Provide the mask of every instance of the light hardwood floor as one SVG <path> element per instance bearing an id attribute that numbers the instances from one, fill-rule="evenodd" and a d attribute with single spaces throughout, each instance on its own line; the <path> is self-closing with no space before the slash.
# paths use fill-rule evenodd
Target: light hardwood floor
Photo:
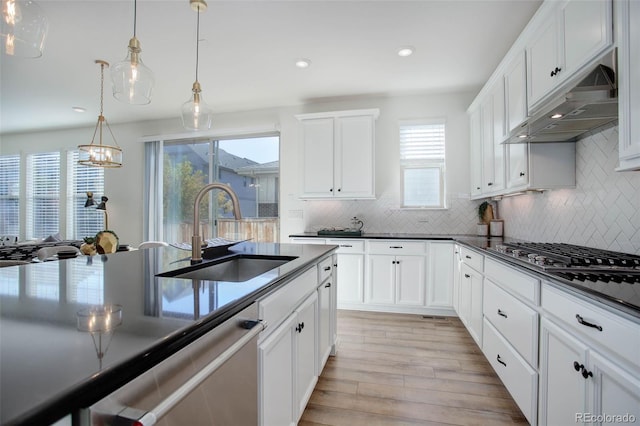
<path id="1" fill-rule="evenodd" d="M 418 315 L 348 311 L 338 310 L 338 351 L 336 356 L 329 358 L 300 422 L 299 426 L 326 425 L 370 426 L 385 425 L 500 425 L 527 424 L 526 420 L 463 325 L 458 318 L 424 318 Z"/>

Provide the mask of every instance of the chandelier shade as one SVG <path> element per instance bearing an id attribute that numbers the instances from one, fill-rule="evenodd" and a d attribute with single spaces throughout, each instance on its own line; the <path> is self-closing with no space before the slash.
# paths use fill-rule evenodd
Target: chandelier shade
<path id="1" fill-rule="evenodd" d="M 195 79 L 192 88 L 192 96 L 182 105 L 181 112 L 181 117 L 184 128 L 188 130 L 206 130 L 210 128 L 212 123 L 212 109 L 206 103 L 201 94 L 201 86 L 198 80 L 199 50 L 199 34 L 200 12 L 206 10 L 208 4 L 203 0 L 190 0 L 190 7 L 197 12 L 196 43 L 196 56 Z"/>
<path id="2" fill-rule="evenodd" d="M 96 167 L 111 168 L 117 168 L 122 166 L 122 150 L 118 145 L 106 119 L 103 115 L 103 104 L 104 68 L 110 66 L 107 62 L 100 60 L 94 61 L 101 66 L 100 103 L 100 112 L 91 142 L 89 145 L 78 145 L 79 152 L 78 163 L 83 165 Z M 105 125 L 113 140 L 114 145 L 108 145 L 103 143 L 103 135 Z M 95 141 L 97 134 L 99 138 L 97 144 Z"/>
<path id="3" fill-rule="evenodd" d="M 32 58 L 37 58 L 42 56 L 45 41 L 48 28 L 48 22 L 40 6 L 32 1 L 14 0 L 2 0 L 2 17 L 0 33 L 2 44 L 2 53 L 9 56 Z"/>
<path id="4" fill-rule="evenodd" d="M 133 36 L 129 41 L 127 54 L 124 60 L 114 65 L 111 70 L 111 74 L 113 95 L 119 101 L 135 105 L 145 105 L 151 103 L 151 97 L 155 82 L 155 78 L 153 73 L 143 62 L 141 56 L 141 46 L 139 41 L 136 36 L 137 6 L 136 0 L 134 0 L 134 23 Z"/>

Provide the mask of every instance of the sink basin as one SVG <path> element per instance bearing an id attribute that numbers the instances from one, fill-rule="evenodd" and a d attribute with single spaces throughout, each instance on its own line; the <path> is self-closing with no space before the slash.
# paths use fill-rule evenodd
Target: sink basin
<path id="1" fill-rule="evenodd" d="M 296 259 L 297 257 L 281 256 L 239 255 L 216 262 L 209 262 L 161 274 L 157 276 L 211 281 L 244 282 Z"/>

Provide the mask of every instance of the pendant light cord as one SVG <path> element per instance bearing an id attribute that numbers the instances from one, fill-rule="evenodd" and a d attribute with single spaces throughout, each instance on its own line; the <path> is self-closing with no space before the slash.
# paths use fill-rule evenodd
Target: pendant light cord
<path id="1" fill-rule="evenodd" d="M 134 25 L 133 29 L 134 29 L 133 33 L 133 37 L 136 38 L 136 29 L 137 15 L 137 0 L 134 0 Z"/>
<path id="2" fill-rule="evenodd" d="M 100 116 L 103 116 L 103 96 L 104 76 L 104 63 L 102 63 L 100 64 L 101 68 L 101 73 L 100 94 L 101 92 L 100 101 Z"/>
<path id="3" fill-rule="evenodd" d="M 195 81 L 198 81 L 198 75 L 199 55 L 199 26 L 200 6 L 198 6 L 197 11 L 197 30 L 196 51 L 196 66 Z"/>

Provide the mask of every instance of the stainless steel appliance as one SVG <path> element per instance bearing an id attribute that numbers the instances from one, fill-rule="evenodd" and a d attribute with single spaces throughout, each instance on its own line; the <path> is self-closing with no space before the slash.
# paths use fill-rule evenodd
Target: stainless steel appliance
<path id="1" fill-rule="evenodd" d="M 541 271 L 597 295 L 640 309 L 640 256 L 636 255 L 593 248 L 562 243 L 512 242 L 504 242 L 488 249 L 499 256 L 532 269 Z"/>

